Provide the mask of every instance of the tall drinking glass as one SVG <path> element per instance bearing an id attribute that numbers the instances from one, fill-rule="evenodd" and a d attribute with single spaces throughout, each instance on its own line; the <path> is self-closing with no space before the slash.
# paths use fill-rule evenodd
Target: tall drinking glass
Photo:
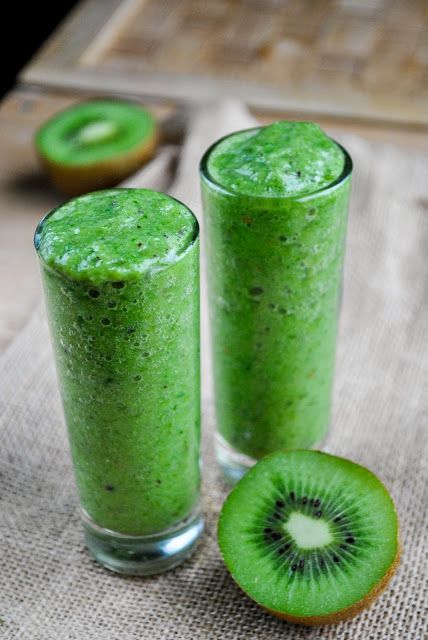
<path id="1" fill-rule="evenodd" d="M 67 202 L 51 212 L 40 222 L 35 235 L 35 244 L 39 258 L 62 399 L 68 431 L 86 541 L 90 551 L 101 564 L 116 572 L 139 575 L 156 573 L 176 565 L 189 555 L 202 531 L 203 523 L 199 509 L 200 368 L 199 361 L 199 232 L 197 220 L 186 206 L 163 194 L 144 189 L 112 189 L 91 193 Z"/>
<path id="2" fill-rule="evenodd" d="M 204 212 L 217 426 L 217 456 L 226 476 L 233 481 L 240 477 L 258 458 L 280 449 L 313 447 L 323 440 L 329 425 L 343 259 L 352 163 L 348 153 L 312 123 L 279 122 L 269 126 L 234 133 L 214 144 L 203 156 L 200 173 Z"/>

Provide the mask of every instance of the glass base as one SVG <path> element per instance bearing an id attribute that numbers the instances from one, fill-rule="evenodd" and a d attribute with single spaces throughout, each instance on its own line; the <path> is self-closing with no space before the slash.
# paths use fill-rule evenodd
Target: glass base
<path id="1" fill-rule="evenodd" d="M 231 484 L 236 484 L 254 464 L 256 464 L 257 460 L 251 457 L 241 453 L 232 447 L 218 432 L 216 435 L 216 454 L 217 462 L 227 482 Z"/>
<path id="2" fill-rule="evenodd" d="M 226 481 L 230 484 L 235 484 L 245 475 L 248 470 L 258 462 L 258 460 L 240 452 L 232 447 L 219 433 L 216 433 L 216 459 Z M 318 450 L 321 449 L 325 442 L 325 439 L 306 448 Z"/>
<path id="3" fill-rule="evenodd" d="M 148 576 L 166 571 L 178 565 L 191 555 L 203 530 L 204 524 L 203 517 L 198 509 L 184 520 L 174 527 L 159 533 L 145 536 L 135 536 L 119 533 L 100 527 L 82 510 L 81 514 L 87 547 L 95 559 L 106 568 L 120 574 L 139 576 Z"/>

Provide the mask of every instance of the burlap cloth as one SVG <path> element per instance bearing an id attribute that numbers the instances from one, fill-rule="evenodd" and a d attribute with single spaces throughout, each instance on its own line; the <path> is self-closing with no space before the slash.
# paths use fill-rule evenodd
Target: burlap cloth
<path id="1" fill-rule="evenodd" d="M 5 640 L 232 639 L 276 639 L 419 640 L 428 637 L 427 475 L 428 461 L 428 214 L 427 153 L 367 141 L 345 134 L 339 139 L 350 151 L 356 165 L 349 229 L 333 423 L 326 450 L 350 457 L 374 470 L 387 485 L 397 503 L 402 527 L 403 557 L 399 571 L 386 593 L 371 608 L 352 621 L 323 629 L 294 627 L 269 616 L 244 596 L 232 581 L 221 561 L 216 543 L 216 519 L 227 490 L 217 474 L 213 458 L 210 386 L 204 377 L 204 510 L 207 522 L 205 535 L 193 558 L 174 571 L 150 579 L 123 578 L 104 570 L 91 559 L 84 548 L 68 452 L 43 311 L 39 309 L 0 360 L 1 427 L 0 466 L 1 509 L 0 522 L 1 573 L 0 584 L 0 637 Z M 200 214 L 196 163 L 207 144 L 223 133 L 252 124 L 248 114 L 232 103 L 210 108 L 194 116 L 173 184 L 167 185 L 174 149 L 166 149 L 160 159 L 134 180 L 135 184 L 163 188 L 190 204 Z M 207 371 L 205 348 L 203 369 Z"/>

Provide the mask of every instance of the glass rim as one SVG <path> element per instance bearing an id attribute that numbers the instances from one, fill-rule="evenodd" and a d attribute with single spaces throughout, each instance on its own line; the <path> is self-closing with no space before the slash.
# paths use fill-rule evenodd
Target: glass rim
<path id="1" fill-rule="evenodd" d="M 33 237 L 33 244 L 40 262 L 47 268 L 66 277 L 70 277 L 53 266 L 46 263 L 39 251 L 42 230 L 46 221 L 67 203 L 74 201 L 91 194 L 115 191 L 134 191 L 139 190 L 150 191 L 164 195 L 173 200 L 185 208 L 191 215 L 195 223 L 195 227 L 193 236 L 191 240 L 180 253 L 177 262 L 160 267 L 157 271 L 165 271 L 181 260 L 196 244 L 200 236 L 200 225 L 196 216 L 189 206 L 171 195 L 151 189 L 126 187 L 113 187 L 109 189 L 102 189 L 82 194 L 65 200 L 47 212 L 39 221 L 36 227 Z M 119 281 L 126 280 L 126 277 L 121 277 Z M 136 276 L 128 280 L 138 280 Z M 87 281 L 83 277 L 81 281 Z M 143 276 L 144 272 L 138 275 Z"/>
<path id="2" fill-rule="evenodd" d="M 208 167 L 210 155 L 220 143 L 229 138 L 240 133 L 260 130 L 268 125 L 259 125 L 261 126 L 252 127 L 235 131 L 223 136 L 210 145 L 204 153 L 199 164 L 199 171 L 201 178 L 222 194 L 232 197 L 245 197 L 252 200 L 269 201 L 285 200 L 294 201 L 305 201 L 309 200 L 336 188 L 344 182 L 351 175 L 353 168 L 353 162 L 351 157 L 347 150 L 338 142 L 333 138 L 328 136 L 341 150 L 345 159 L 344 166 L 341 174 L 333 181 L 317 190 L 296 195 L 260 195 L 233 191 L 227 188 L 218 181 L 211 175 Z"/>

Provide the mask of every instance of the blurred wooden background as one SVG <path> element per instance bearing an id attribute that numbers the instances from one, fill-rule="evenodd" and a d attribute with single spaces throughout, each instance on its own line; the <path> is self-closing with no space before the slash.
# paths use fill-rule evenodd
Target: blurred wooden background
<path id="1" fill-rule="evenodd" d="M 428 148 L 428 0 L 83 0 L 21 73 L 18 86 L 0 104 L 0 287 L 0 351 L 4 349 L 22 325 L 41 296 L 38 267 L 31 239 L 38 220 L 63 197 L 52 188 L 38 166 L 32 141 L 35 129 L 53 113 L 89 95 L 116 94 L 137 98 L 148 104 L 161 119 L 182 104 L 232 95 L 243 98 L 264 122 L 276 117 L 313 118 L 332 133 L 346 128 L 371 139 L 387 140 L 404 146 Z"/>
<path id="2" fill-rule="evenodd" d="M 23 81 L 46 86 L 151 95 L 157 98 L 194 101 L 232 94 L 243 98 L 252 106 L 263 109 L 302 111 L 309 114 L 325 114 L 411 123 L 428 123 L 428 0 L 88 0 L 80 5 L 72 17 L 20 76 Z"/>

